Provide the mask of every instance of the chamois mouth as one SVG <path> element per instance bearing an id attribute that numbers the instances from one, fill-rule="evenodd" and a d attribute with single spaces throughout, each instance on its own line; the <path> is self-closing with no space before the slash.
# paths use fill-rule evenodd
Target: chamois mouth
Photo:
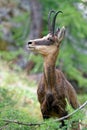
<path id="1" fill-rule="evenodd" d="M 33 50 L 31 51 L 35 50 L 35 46 L 33 45 L 28 45 L 29 50 Z"/>

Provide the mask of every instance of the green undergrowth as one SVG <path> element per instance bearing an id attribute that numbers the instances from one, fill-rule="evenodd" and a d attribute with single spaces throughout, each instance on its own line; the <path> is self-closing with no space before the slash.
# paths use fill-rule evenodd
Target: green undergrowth
<path id="1" fill-rule="evenodd" d="M 37 84 L 34 82 L 33 81 L 31 82 L 28 77 L 24 72 L 18 72 L 10 70 L 8 66 L 5 62 L 0 62 L 0 128 L 3 128 L 3 130 L 50 130 L 65 130 L 65 127 L 60 129 L 60 123 L 55 120 L 57 119 L 51 119 L 43 121 L 42 118 L 39 104 L 37 100 L 37 94 L 36 92 L 37 88 Z M 85 123 L 87 122 L 87 115 L 85 115 L 87 107 L 73 115 L 68 121 L 66 119 L 65 123 L 66 123 L 69 130 L 70 130 L 72 122 L 76 120 L 76 121 L 80 119 L 81 120 Z M 41 125 L 32 126 L 28 126 L 14 123 L 9 123 L 7 126 L 6 123 L 4 120 L 11 120 L 18 121 L 24 123 L 37 123 L 35 124 L 41 123 Z M 83 94 L 85 95 L 78 95 L 79 101 L 80 99 L 81 104 L 85 102 L 87 99 L 87 95 Z M 70 106 L 71 105 L 67 104 L 67 110 L 68 110 L 70 114 L 73 110 Z M 82 130 L 86 130 L 85 128 Z"/>

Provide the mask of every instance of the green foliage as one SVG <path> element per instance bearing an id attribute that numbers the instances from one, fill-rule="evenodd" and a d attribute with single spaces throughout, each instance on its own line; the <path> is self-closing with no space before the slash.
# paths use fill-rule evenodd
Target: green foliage
<path id="1" fill-rule="evenodd" d="M 13 51 L 0 51 L 0 128 L 4 126 L 5 124 L 4 119 L 15 120 L 26 123 L 34 123 L 43 122 L 43 124 L 39 126 L 27 126 L 11 123 L 4 128 L 4 129 L 9 130 L 48 130 L 46 129 L 55 130 L 65 130 L 65 127 L 64 127 L 60 129 L 60 123 L 55 121 L 55 119 L 51 119 L 43 121 L 41 116 L 39 103 L 37 102 L 36 89 L 36 85 L 37 86 L 35 82 L 29 80 L 28 76 L 23 72 L 20 71 L 15 73 L 13 70 L 9 69 L 10 65 L 9 68 L 7 64 L 8 63 L 14 59 L 19 55 L 21 54 L 25 55 L 25 54 L 24 50 L 18 48 L 22 48 L 25 44 L 25 40 L 29 34 L 29 12 L 23 12 L 25 13 L 20 13 L 20 15 L 12 18 L 11 21 L 12 23 L 16 22 L 18 26 L 16 29 L 15 27 L 11 29 L 13 38 L 18 49 L 19 50 Z M 60 27 L 65 26 L 66 28 L 66 35 L 64 40 L 62 44 L 61 44 L 59 56 L 57 62 L 57 67 L 60 66 L 69 79 L 77 81 L 79 86 L 82 87 L 86 87 L 87 89 L 87 79 L 82 75 L 87 74 L 87 48 L 85 43 L 87 38 L 87 27 L 86 29 L 87 24 L 85 19 L 83 17 L 81 12 L 77 9 L 76 4 L 77 2 L 81 2 L 81 0 L 75 1 L 77 0 L 52 0 L 54 1 L 46 0 L 42 0 L 40 1 L 43 7 L 43 30 L 42 34 L 45 35 L 48 33 L 48 23 L 47 19 L 49 10 L 53 9 L 58 10 L 62 10 L 63 14 L 58 16 L 56 22 L 56 27 Z M 77 121 L 80 119 L 85 124 L 87 121 L 87 114 L 86 116 L 87 110 L 86 112 L 87 106 L 86 108 L 73 115 L 69 120 L 65 120 L 65 123 L 69 130 L 71 129 L 71 125 L 73 121 Z M 27 55 L 27 60 L 33 60 L 35 64 L 35 66 L 31 73 L 35 73 L 42 72 L 43 61 L 41 56 L 37 55 L 29 54 L 29 59 Z M 85 94 L 83 95 L 79 95 L 78 97 L 81 104 L 85 102 L 87 99 L 87 95 Z M 3 37 L 2 32 L 3 25 L 0 25 L 0 39 Z M 74 110 L 69 106 L 71 105 L 67 104 L 67 111 L 71 112 Z M 1 59 L 8 62 L 4 63 Z M 82 130 L 87 130 L 87 128 L 83 128 Z"/>
<path id="2" fill-rule="evenodd" d="M 35 55 L 31 53 L 29 57 L 29 60 L 32 60 L 32 58 L 35 64 L 35 66 L 31 72 L 31 73 L 35 73 L 42 72 L 43 66 L 43 60 L 41 56 L 39 55 Z"/>
<path id="3" fill-rule="evenodd" d="M 47 30 L 48 23 L 47 22 L 48 13 L 51 9 L 55 9 L 56 11 L 61 10 L 63 11 L 63 14 L 59 14 L 59 15 L 56 21 L 56 27 L 66 26 L 66 33 L 65 38 L 62 44 L 61 45 L 60 52 L 57 63 L 57 66 L 60 66 L 65 73 L 66 73 L 68 78 L 77 81 L 79 86 L 82 87 L 87 87 L 87 79 L 84 77 L 83 76 L 84 73 L 87 73 L 87 48 L 85 42 L 86 44 L 87 31 L 86 24 L 87 24 L 85 19 L 83 18 L 82 13 L 79 9 L 78 11 L 76 4 L 81 2 L 80 0 L 76 1 L 68 0 L 63 1 L 59 0 L 60 1 L 55 0 L 53 1 L 45 0 L 45 3 L 43 0 L 42 3 L 45 8 L 44 9 L 44 21 L 45 25 L 43 25 L 47 28 L 44 28 L 43 33 L 45 36 L 48 32 L 48 28 Z"/>
<path id="4" fill-rule="evenodd" d="M 61 44 L 59 56 L 57 62 L 57 66 L 60 66 L 69 79 L 75 80 L 77 81 L 79 86 L 82 87 L 87 87 L 86 85 L 87 83 L 87 79 L 83 76 L 85 72 L 86 74 L 87 72 L 87 46 L 86 48 L 87 31 L 86 24 L 87 26 L 86 19 L 84 19 L 81 11 L 77 9 L 77 4 L 83 2 L 80 0 L 76 0 L 78 1 L 72 0 L 64 0 L 66 1 L 60 0 L 59 1 L 57 0 L 52 1 L 46 0 L 40 0 L 42 1 L 38 1 L 42 4 L 43 16 L 43 29 L 42 34 L 45 35 L 48 33 L 48 12 L 52 9 L 56 10 L 56 11 L 60 10 L 63 11 L 63 14 L 59 14 L 59 15 L 56 20 L 56 28 L 59 27 L 65 26 L 66 28 L 66 33 L 64 41 Z M 26 42 L 25 42 L 29 34 L 29 27 L 30 23 L 29 16 L 29 12 L 25 11 L 19 14 L 20 15 L 15 16 L 11 19 L 11 23 L 16 23 L 17 25 L 17 27 L 15 27 L 11 28 L 12 35 L 15 42 L 16 46 L 20 48 L 24 46 Z M 31 57 L 28 59 L 32 59 L 35 63 L 36 64 L 34 68 L 31 72 L 32 73 L 37 73 L 42 71 L 42 66 L 43 62 L 41 57 L 37 55 L 36 56 L 28 55 Z M 15 58 L 20 53 L 19 49 L 13 52 L 0 52 L 0 56 L 5 57 L 5 60 L 11 60 Z M 2 30 L 3 26 L 1 24 L 0 26 L 0 39 L 2 36 Z M 22 49 L 21 54 L 23 53 L 24 56 L 23 50 Z"/>
<path id="5" fill-rule="evenodd" d="M 22 14 L 18 16 L 13 18 L 11 22 L 16 22 L 16 24 L 20 24 L 19 27 L 14 28 L 16 27 L 12 28 L 12 30 L 11 30 L 13 34 L 13 38 L 16 43 L 17 46 L 23 46 L 25 42 L 26 37 L 29 35 L 29 13 L 27 12 L 26 12 L 22 13 Z"/>
<path id="6" fill-rule="evenodd" d="M 1 39 L 1 38 L 3 34 L 1 32 L 3 27 L 0 23 L 0 41 Z"/>
<path id="7" fill-rule="evenodd" d="M 3 60 L 4 59 L 6 61 L 10 61 L 14 59 L 19 55 L 22 54 L 23 50 L 22 49 L 18 49 L 18 51 L 9 51 L 11 52 L 7 51 L 0 51 L 0 58 L 1 56 Z"/>
<path id="8" fill-rule="evenodd" d="M 0 65 L 0 86 L 0 128 L 4 126 L 5 126 L 5 121 L 2 121 L 6 119 L 10 120 L 14 120 L 25 123 L 33 123 L 39 124 L 37 123 L 42 123 L 42 125 L 38 126 L 27 126 L 19 124 L 13 123 L 8 123 L 10 124 L 5 127 L 6 130 L 12 129 L 10 130 L 44 130 L 48 129 L 53 130 L 65 130 L 65 127 L 64 127 L 60 129 L 60 122 L 57 122 L 56 119 L 51 119 L 43 121 L 41 116 L 39 102 L 38 104 L 36 92 L 36 84 L 28 80 L 26 74 L 25 76 L 24 72 L 16 72 L 16 73 L 9 70 L 10 69 L 5 67 L 7 66 L 5 63 L 2 65 L 1 66 L 2 62 Z M 86 113 L 85 109 L 84 109 L 73 115 L 68 121 L 66 120 L 65 119 L 65 123 L 69 130 L 70 130 L 72 122 L 75 121 L 82 120 L 83 124 L 87 122 L 87 116 L 84 114 Z M 79 100 L 83 103 L 87 100 L 87 96 L 85 95 L 79 95 Z M 70 114 L 73 110 L 69 104 L 67 102 L 67 112 L 68 110 Z M 84 130 L 86 128 L 82 129 Z M 4 67 L 5 69 L 2 68 Z M 9 74 L 10 72 L 10 76 Z"/>
<path id="9" fill-rule="evenodd" d="M 33 122 L 33 123 L 39 120 L 39 113 L 38 108 L 39 106 L 37 102 L 36 94 L 34 94 L 36 89 L 35 86 L 34 88 L 35 83 L 33 83 L 27 80 L 27 78 L 24 73 L 17 73 L 17 74 L 11 71 L 7 68 L 5 62 L 3 65 L 5 68 L 6 69 L 2 69 L 2 63 L 0 65 L 0 72 L 1 70 L 0 77 L 0 109 L 0 129 L 3 125 L 4 127 L 5 121 L 4 123 L 3 119 L 16 120 L 20 121 L 21 122 Z M 14 130 L 19 129 L 24 130 L 35 129 L 32 127 L 24 126 L 12 123 L 10 123 L 6 128 L 6 130 L 10 130 L 8 129 Z M 10 72 L 10 76 L 9 74 Z"/>

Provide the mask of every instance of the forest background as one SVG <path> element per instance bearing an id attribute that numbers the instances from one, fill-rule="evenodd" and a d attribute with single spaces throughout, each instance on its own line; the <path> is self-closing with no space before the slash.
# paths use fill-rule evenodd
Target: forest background
<path id="1" fill-rule="evenodd" d="M 56 67 L 63 71 L 66 77 L 71 83 L 74 87 L 77 93 L 81 105 L 87 100 L 87 1 L 85 0 L 43 0 L 4 0 L 0 0 L 0 123 L 0 127 L 3 129 L 10 130 L 8 129 L 15 130 L 36 129 L 36 130 L 57 129 L 59 124 L 55 123 L 50 124 L 50 121 L 54 120 L 47 121 L 47 124 L 42 126 L 25 126 L 12 123 L 8 123 L 4 121 L 5 119 L 22 121 L 23 122 L 41 122 L 42 118 L 40 111 L 39 104 L 37 100 L 37 96 L 36 92 L 39 80 L 43 71 L 43 60 L 41 56 L 37 54 L 34 54 L 29 51 L 26 46 L 28 41 L 31 39 L 42 37 L 48 33 L 48 14 L 51 9 L 53 9 L 57 11 L 60 10 L 64 13 L 58 16 L 56 22 L 56 28 L 59 27 L 65 26 L 66 32 L 65 38 L 62 43 L 60 48 L 60 52 L 58 58 L 56 62 Z M 71 123 L 74 119 L 79 119 L 83 120 L 84 119 L 83 123 L 87 123 L 87 107 L 85 107 L 83 111 L 79 112 L 71 118 L 72 119 L 67 123 L 69 128 Z M 71 112 L 74 110 L 68 105 L 67 109 Z M 84 130 L 87 128 L 83 127 Z"/>

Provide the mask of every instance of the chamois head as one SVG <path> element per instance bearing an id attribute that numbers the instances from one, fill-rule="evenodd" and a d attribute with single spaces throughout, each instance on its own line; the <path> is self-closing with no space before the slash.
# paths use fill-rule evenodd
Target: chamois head
<path id="1" fill-rule="evenodd" d="M 42 38 L 31 40 L 28 42 L 28 48 L 33 51 L 41 54 L 44 56 L 46 56 L 50 54 L 54 54 L 58 51 L 59 47 L 60 44 L 64 37 L 65 33 L 65 27 L 63 27 L 60 29 L 58 28 L 55 32 L 55 26 L 56 18 L 59 13 L 62 13 L 62 11 L 55 12 L 54 10 L 51 10 L 48 16 L 48 23 L 49 33 L 45 36 Z M 54 14 L 53 18 L 52 23 L 50 22 L 51 18 L 50 20 L 51 14 Z"/>

